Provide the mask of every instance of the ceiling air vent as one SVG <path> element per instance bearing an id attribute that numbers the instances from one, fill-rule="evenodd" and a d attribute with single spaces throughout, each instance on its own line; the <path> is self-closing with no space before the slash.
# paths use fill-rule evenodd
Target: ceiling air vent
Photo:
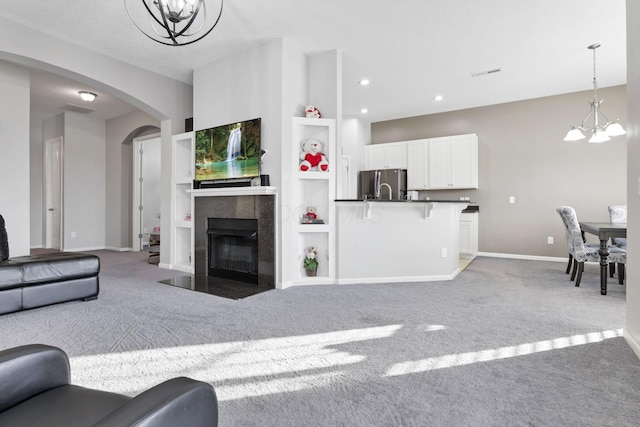
<path id="1" fill-rule="evenodd" d="M 88 114 L 97 110 L 90 108 L 70 103 L 68 103 L 60 107 L 62 110 L 66 111 L 79 113 L 84 114 Z"/>
<path id="2" fill-rule="evenodd" d="M 490 74 L 497 73 L 501 71 L 501 68 L 497 68 L 497 69 L 488 70 L 484 71 L 471 73 L 471 74 L 473 77 L 477 77 Z"/>

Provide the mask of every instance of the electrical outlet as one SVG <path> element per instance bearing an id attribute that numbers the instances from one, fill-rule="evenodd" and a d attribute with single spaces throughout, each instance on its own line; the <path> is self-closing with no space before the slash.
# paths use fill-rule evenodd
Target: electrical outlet
<path id="1" fill-rule="evenodd" d="M 515 204 L 515 196 L 509 196 L 509 204 Z"/>
<path id="2" fill-rule="evenodd" d="M 547 241 L 548 244 L 550 245 L 554 244 L 554 240 L 553 236 L 548 236 Z"/>
<path id="3" fill-rule="evenodd" d="M 441 252 L 440 254 L 441 258 L 446 258 L 447 256 L 447 248 L 441 248 Z"/>
<path id="4" fill-rule="evenodd" d="M 73 231 L 71 233 L 71 238 L 76 238 L 76 233 L 77 232 Z"/>

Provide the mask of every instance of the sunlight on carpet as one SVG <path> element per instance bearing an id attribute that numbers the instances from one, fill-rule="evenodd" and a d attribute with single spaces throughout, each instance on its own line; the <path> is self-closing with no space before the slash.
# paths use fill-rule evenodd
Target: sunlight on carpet
<path id="1" fill-rule="evenodd" d="M 119 353 L 72 357 L 70 361 L 73 382 L 78 385 L 131 395 L 136 394 L 165 380 L 177 376 L 186 376 L 214 384 L 219 401 L 230 400 L 244 397 L 296 391 L 326 385 L 343 374 L 339 371 L 323 372 L 319 374 L 302 375 L 305 371 L 330 369 L 363 362 L 367 357 L 337 350 L 332 346 L 389 337 L 400 329 L 402 325 L 384 326 L 308 335 L 233 342 L 141 350 Z"/>
<path id="2" fill-rule="evenodd" d="M 607 331 L 576 335 L 548 340 L 473 352 L 454 354 L 414 361 L 409 361 L 396 364 L 389 368 L 385 376 L 397 376 L 477 363 L 509 358 L 575 346 L 599 342 L 609 339 L 623 336 L 623 329 L 616 329 Z"/>

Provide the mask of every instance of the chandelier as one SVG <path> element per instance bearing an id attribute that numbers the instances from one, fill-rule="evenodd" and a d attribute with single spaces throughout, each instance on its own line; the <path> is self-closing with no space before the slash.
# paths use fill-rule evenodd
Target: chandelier
<path id="1" fill-rule="evenodd" d="M 148 37 L 159 43 L 172 46 L 181 46 L 193 43 L 201 39 L 210 33 L 220 20 L 223 8 L 223 0 L 124 0 L 125 7 L 134 25 Z M 218 8 L 207 10 L 207 1 L 210 5 L 219 3 L 219 13 L 215 14 Z"/>
<path id="2" fill-rule="evenodd" d="M 598 100 L 597 93 L 598 86 L 596 78 L 596 49 L 601 46 L 598 42 L 587 47 L 593 51 L 593 99 L 590 103 L 590 113 L 585 117 L 580 126 L 572 126 L 563 141 L 577 141 L 585 138 L 583 132 L 592 133 L 588 142 L 593 143 L 598 143 L 608 141 L 613 136 L 623 135 L 627 133 L 617 119 L 611 122 L 600 110 L 600 106 L 604 100 Z M 585 126 L 585 122 L 593 115 L 593 127 L 589 128 Z M 604 124 L 600 118 L 600 115 L 604 120 Z"/>

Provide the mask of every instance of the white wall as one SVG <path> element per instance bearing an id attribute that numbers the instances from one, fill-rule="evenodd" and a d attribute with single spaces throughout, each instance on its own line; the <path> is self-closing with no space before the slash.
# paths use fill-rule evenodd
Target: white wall
<path id="1" fill-rule="evenodd" d="M 283 141 L 289 142 L 291 138 L 292 117 L 303 115 L 304 105 L 309 102 L 309 71 L 307 57 L 295 43 L 285 39 L 280 39 L 262 45 L 239 54 L 233 57 L 210 64 L 194 71 L 194 129 L 197 130 L 241 120 L 262 117 L 262 148 L 268 151 L 263 163 L 263 173 L 270 175 L 271 185 L 280 189 L 291 168 L 282 166 L 282 149 Z M 283 213 L 291 203 L 287 200 L 290 195 L 279 192 L 278 225 L 283 222 Z M 277 281 L 281 281 L 280 260 L 291 255 L 286 251 L 290 249 L 278 244 Z M 276 241 L 281 241 L 281 236 L 277 236 Z"/>
<path id="2" fill-rule="evenodd" d="M 44 226 L 43 222 L 44 202 L 44 193 L 43 189 L 44 175 L 43 124 L 41 120 L 35 120 L 31 117 L 30 132 L 30 209 L 31 213 L 30 218 L 30 233 L 31 231 L 30 244 L 30 248 L 37 248 L 44 247 Z"/>
<path id="3" fill-rule="evenodd" d="M 146 132 L 140 133 L 136 130 L 152 127 L 158 128 L 150 132 L 160 132 L 160 122 L 142 111 L 137 111 L 106 121 L 106 207 L 105 228 L 106 232 L 105 243 L 107 248 L 115 250 L 124 250 L 132 247 L 132 231 L 131 227 L 132 209 L 132 160 L 133 156 L 132 147 L 132 138 L 148 133 Z"/>
<path id="4" fill-rule="evenodd" d="M 30 251 L 30 224 L 29 215 L 30 197 L 29 156 L 30 146 L 29 135 L 30 123 L 29 119 L 30 99 L 30 88 L 29 73 L 21 67 L 6 63 L 0 61 L 0 213 L 5 219 L 9 241 L 10 257 L 28 255 Z"/>
<path id="5" fill-rule="evenodd" d="M 640 271 L 637 267 L 640 263 L 640 136 L 640 28 L 637 24 L 640 20 L 640 3 L 636 0 L 627 0 L 626 4 L 627 12 L 627 113 L 628 121 L 627 128 L 628 134 L 627 157 L 627 195 L 628 217 L 628 243 L 627 274 L 626 281 L 627 285 L 626 296 L 627 300 L 626 313 L 625 337 L 640 358 L 640 290 L 638 286 L 640 282 Z"/>
<path id="6" fill-rule="evenodd" d="M 138 108 L 157 120 L 161 120 L 162 146 L 162 169 L 169 171 L 171 164 L 171 135 L 184 131 L 184 120 L 192 115 L 192 86 L 125 63 L 68 42 L 50 36 L 35 29 L 4 19 L 0 17 L 0 59 L 30 67 L 34 67 L 85 83 L 99 90 L 115 95 Z M 30 215 L 29 202 L 23 204 L 19 194 L 24 194 L 28 199 L 28 190 L 20 193 L 10 194 L 10 199 L 5 202 L 10 204 L 18 217 L 23 218 L 27 221 L 27 230 Z M 168 230 L 169 224 L 171 186 L 170 181 L 170 174 L 163 174 L 162 191 L 164 228 Z M 23 159 L 19 150 L 4 160 L 28 171 L 29 165 L 28 155 Z M 13 245 L 29 246 L 31 241 L 28 231 L 24 235 L 15 236 Z M 171 243 L 168 235 L 163 235 L 163 247 Z M 29 125 L 27 117 L 27 123 L 21 131 L 28 135 Z M 29 142 L 27 137 L 24 149 L 28 150 Z M 3 102 L 8 99 L 2 90 Z M 168 246 L 161 253 L 168 254 Z M 24 74 L 28 80 L 28 71 L 23 70 Z M 105 228 L 103 224 L 101 228 L 104 234 Z M 100 240 L 104 243 L 104 237 Z"/>
<path id="7" fill-rule="evenodd" d="M 104 121 L 90 118 L 80 114 L 65 112 L 63 196 L 64 200 L 63 241 L 63 250 L 72 251 L 102 249 L 105 245 L 105 160 L 106 126 Z M 71 236 L 75 231 L 75 237 Z"/>

